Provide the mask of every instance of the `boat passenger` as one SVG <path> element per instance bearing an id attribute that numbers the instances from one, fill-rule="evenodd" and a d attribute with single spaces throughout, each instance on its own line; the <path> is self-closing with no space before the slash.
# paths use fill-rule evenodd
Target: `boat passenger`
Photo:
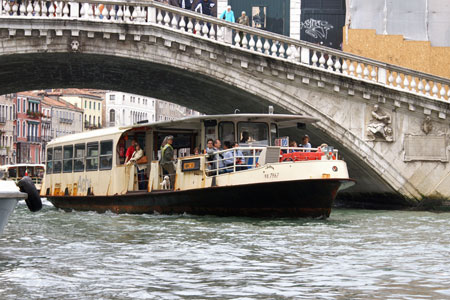
<path id="1" fill-rule="evenodd" d="M 235 151 L 236 165 L 240 165 L 236 167 L 236 168 L 237 171 L 242 170 L 244 170 L 248 168 L 244 166 L 241 166 L 245 164 L 245 159 L 243 154 L 241 150 L 240 149 L 236 149 L 233 151 Z M 239 144 L 238 142 L 234 142 L 233 144 L 233 148 L 239 148 Z"/>
<path id="2" fill-rule="evenodd" d="M 240 143 L 247 143 L 249 139 L 249 133 L 247 131 L 243 131 L 242 133 L 242 137 Z"/>
<path id="3" fill-rule="evenodd" d="M 292 141 L 290 141 L 289 146 L 291 148 L 297 148 L 298 146 L 296 141 L 294 140 Z M 291 150 L 290 148 L 289 153 L 298 152 L 298 150 L 292 149 Z"/>
<path id="4" fill-rule="evenodd" d="M 124 163 L 127 164 L 128 160 L 129 162 L 132 156 L 135 151 L 135 144 L 137 143 L 136 139 L 133 139 L 131 143 L 131 146 L 127 149 L 126 154 L 126 158 Z"/>
<path id="5" fill-rule="evenodd" d="M 302 139 L 302 143 L 301 147 L 304 148 L 312 148 L 311 144 L 309 142 L 309 136 L 306 134 L 305 134 Z M 305 150 L 305 152 L 310 152 L 310 150 Z"/>
<path id="6" fill-rule="evenodd" d="M 127 164 L 129 164 L 128 165 L 133 163 L 136 167 L 138 178 L 138 186 L 139 190 L 145 190 L 145 181 L 144 174 L 146 167 L 146 165 L 139 165 L 138 162 L 140 159 L 144 157 L 144 152 L 138 143 L 135 143 L 135 150 L 131 158 Z"/>
<path id="7" fill-rule="evenodd" d="M 195 147 L 193 153 L 194 151 L 194 155 L 199 155 L 200 153 L 199 147 Z"/>
<path id="8" fill-rule="evenodd" d="M 175 177 L 175 171 L 174 154 L 174 150 L 172 145 L 173 143 L 173 136 L 168 136 L 163 140 L 167 142 L 166 143 L 163 147 L 162 145 L 161 154 L 161 163 L 160 163 L 163 170 L 163 175 L 169 175 L 170 183 L 172 187 Z"/>
<path id="9" fill-rule="evenodd" d="M 235 162 L 234 155 L 234 151 L 229 149 L 231 148 L 231 143 L 232 142 L 226 141 L 224 143 L 224 150 L 228 150 L 230 151 L 223 152 L 223 161 L 225 168 L 226 166 L 225 172 L 233 172 L 234 160 Z"/>

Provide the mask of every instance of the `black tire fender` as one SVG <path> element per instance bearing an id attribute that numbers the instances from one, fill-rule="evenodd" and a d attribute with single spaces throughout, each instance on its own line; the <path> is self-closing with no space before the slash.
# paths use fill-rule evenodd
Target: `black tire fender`
<path id="1" fill-rule="evenodd" d="M 25 201 L 30 211 L 35 212 L 39 211 L 42 207 L 42 202 L 39 194 L 35 186 L 30 177 L 26 176 L 24 176 L 18 183 L 21 192 L 27 193 L 28 197 Z"/>

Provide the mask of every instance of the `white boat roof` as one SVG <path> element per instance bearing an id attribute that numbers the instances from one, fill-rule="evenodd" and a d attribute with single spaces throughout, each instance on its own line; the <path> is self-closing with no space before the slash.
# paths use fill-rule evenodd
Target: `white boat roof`
<path id="1" fill-rule="evenodd" d="M 313 123 L 319 121 L 319 119 L 314 117 L 302 115 L 278 114 L 222 114 L 220 115 L 210 115 L 190 116 L 174 120 L 153 122 L 137 124 L 131 126 L 111 127 L 83 132 L 64 136 L 56 138 L 50 141 L 48 145 L 49 147 L 55 144 L 65 143 L 81 139 L 86 139 L 97 138 L 124 132 L 128 130 L 136 128 L 149 127 L 156 129 L 161 128 L 191 129 L 199 125 L 204 120 L 230 121 L 241 122 L 272 122 L 278 124 L 279 128 L 295 127 L 299 123 Z"/>
<path id="2" fill-rule="evenodd" d="M 44 167 L 45 169 L 45 165 L 43 164 L 39 164 L 25 163 L 21 163 L 19 164 L 13 164 L 5 165 L 1 165 L 0 168 L 4 168 L 17 167 Z"/>

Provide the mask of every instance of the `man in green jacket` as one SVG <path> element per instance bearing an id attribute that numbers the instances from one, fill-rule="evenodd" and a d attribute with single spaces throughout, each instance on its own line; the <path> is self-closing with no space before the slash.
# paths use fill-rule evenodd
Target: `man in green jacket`
<path id="1" fill-rule="evenodd" d="M 168 143 L 162 145 L 161 150 L 161 161 L 160 163 L 163 170 L 163 175 L 169 175 L 170 183 L 172 189 L 174 185 L 175 174 L 177 172 L 175 171 L 174 156 L 174 150 L 172 145 L 173 143 L 173 136 L 168 136 L 164 140 Z"/>

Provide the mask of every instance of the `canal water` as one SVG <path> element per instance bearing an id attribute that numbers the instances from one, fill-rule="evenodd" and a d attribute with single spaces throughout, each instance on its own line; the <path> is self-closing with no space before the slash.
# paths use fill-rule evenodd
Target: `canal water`
<path id="1" fill-rule="evenodd" d="M 329 220 L 294 219 L 263 219 L 152 215 L 116 215 L 111 213 L 75 212 L 68 213 L 55 209 L 46 201 L 43 210 L 37 213 L 30 213 L 24 204 L 19 204 L 0 239 L 0 299 L 248 299 L 450 299 L 450 213 L 350 210 L 334 209 Z"/>

